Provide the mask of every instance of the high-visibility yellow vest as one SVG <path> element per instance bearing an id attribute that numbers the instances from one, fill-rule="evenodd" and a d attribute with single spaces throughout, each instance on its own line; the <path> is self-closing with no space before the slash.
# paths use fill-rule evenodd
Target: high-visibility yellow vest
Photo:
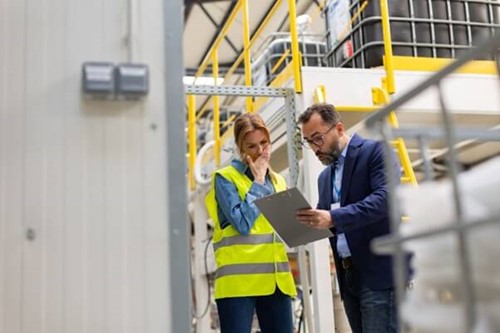
<path id="1" fill-rule="evenodd" d="M 206 206 L 215 226 L 214 234 L 212 239 L 217 269 L 215 279 L 215 299 L 231 297 L 260 296 L 273 294 L 277 285 L 284 294 L 296 296 L 296 289 L 290 269 L 285 246 L 276 234 L 267 219 L 261 213 L 257 218 L 248 235 L 242 235 L 231 225 L 221 229 L 218 219 L 217 206 L 214 188 L 215 174 L 218 174 L 235 184 L 242 201 L 252 186 L 252 181 L 245 175 L 240 173 L 236 168 L 230 165 L 215 172 L 212 181 L 212 187 L 205 200 Z M 286 183 L 281 175 L 275 174 L 273 185 L 276 192 L 286 190 Z"/>

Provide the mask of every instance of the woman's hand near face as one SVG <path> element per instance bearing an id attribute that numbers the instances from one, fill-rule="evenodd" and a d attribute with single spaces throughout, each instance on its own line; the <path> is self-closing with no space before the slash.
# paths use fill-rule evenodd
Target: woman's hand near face
<path id="1" fill-rule="evenodd" d="M 271 145 L 267 145 L 263 150 L 261 154 L 254 160 L 248 155 L 246 155 L 246 161 L 254 177 L 255 181 L 261 184 L 264 184 L 267 171 L 269 167 L 269 163 L 271 151 Z"/>

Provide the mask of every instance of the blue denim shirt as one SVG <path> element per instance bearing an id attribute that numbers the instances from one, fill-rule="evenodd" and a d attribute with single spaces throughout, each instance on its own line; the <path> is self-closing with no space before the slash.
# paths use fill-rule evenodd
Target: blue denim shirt
<path id="1" fill-rule="evenodd" d="M 260 213 L 257 207 L 252 201 L 269 195 L 275 192 L 268 174 L 266 176 L 264 184 L 259 184 L 254 181 L 244 200 L 241 200 L 236 187 L 232 182 L 217 174 L 216 173 L 215 184 L 215 194 L 218 205 L 218 216 L 221 229 L 223 229 L 231 224 L 243 235 L 248 235 L 256 220 Z M 239 160 L 233 160 L 231 164 L 241 173 L 247 176 L 251 181 L 255 180 L 249 167 Z"/>

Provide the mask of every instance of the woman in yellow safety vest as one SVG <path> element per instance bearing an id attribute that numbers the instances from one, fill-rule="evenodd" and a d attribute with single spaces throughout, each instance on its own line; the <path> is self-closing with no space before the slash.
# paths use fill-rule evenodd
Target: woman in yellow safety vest
<path id="1" fill-rule="evenodd" d="M 213 244 L 217 268 L 215 279 L 215 295 L 222 333 L 251 333 L 254 312 L 256 312 L 260 328 L 262 333 L 293 333 L 291 298 L 296 295 L 296 289 L 290 269 L 285 246 L 276 234 L 272 227 L 253 202 L 254 200 L 286 189 L 286 184 L 282 176 L 272 171 L 269 166 L 271 151 L 270 133 L 261 117 L 256 114 L 246 113 L 237 118 L 234 125 L 234 135 L 241 159 L 234 159 L 231 164 L 214 172 L 212 188 L 206 198 L 206 205 L 215 226 L 213 238 Z"/>

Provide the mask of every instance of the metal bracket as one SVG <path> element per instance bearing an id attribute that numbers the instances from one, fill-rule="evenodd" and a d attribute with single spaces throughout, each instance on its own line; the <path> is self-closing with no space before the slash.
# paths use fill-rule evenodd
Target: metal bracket
<path id="1" fill-rule="evenodd" d="M 387 93 L 382 89 L 378 87 L 373 87 L 372 90 L 372 101 L 374 105 L 382 105 L 386 104 L 388 100 Z"/>
<path id="2" fill-rule="evenodd" d="M 206 95 L 229 96 L 256 96 L 279 97 L 285 97 L 289 92 L 294 90 L 290 88 L 255 87 L 251 86 L 224 86 L 202 85 L 185 85 L 185 93 L 195 95 Z"/>

